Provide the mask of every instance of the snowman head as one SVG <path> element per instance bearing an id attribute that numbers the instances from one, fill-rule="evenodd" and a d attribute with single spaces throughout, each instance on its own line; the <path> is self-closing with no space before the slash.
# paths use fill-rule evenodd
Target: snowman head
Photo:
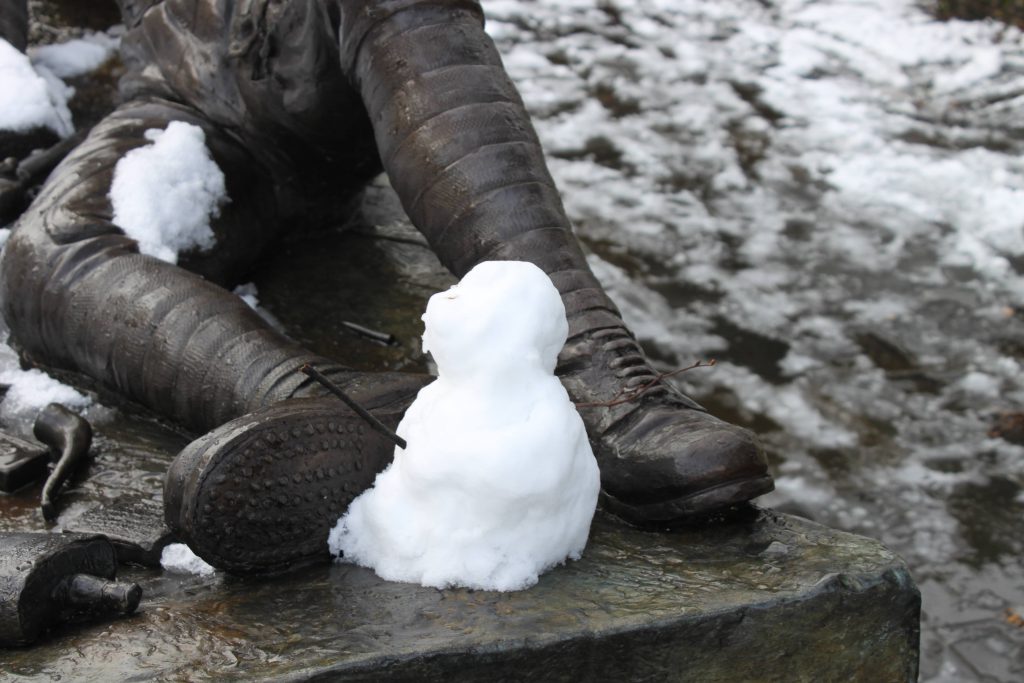
<path id="1" fill-rule="evenodd" d="M 422 347 L 433 355 L 441 378 L 455 380 L 480 378 L 536 369 L 551 375 L 568 333 L 565 311 L 560 295 L 547 275 L 534 264 L 516 261 L 488 261 L 477 265 L 456 285 L 431 297 L 422 318 L 425 324 Z"/>

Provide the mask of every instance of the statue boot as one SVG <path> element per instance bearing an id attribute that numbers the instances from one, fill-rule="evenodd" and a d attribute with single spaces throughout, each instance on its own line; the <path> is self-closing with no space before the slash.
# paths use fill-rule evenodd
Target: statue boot
<path id="1" fill-rule="evenodd" d="M 165 478 L 164 494 L 165 520 L 175 535 L 211 565 L 237 575 L 277 573 L 330 559 L 326 538 L 353 499 L 374 484 L 375 477 L 391 463 L 396 444 L 333 396 L 315 398 L 298 398 L 277 403 L 226 423 L 188 445 L 175 459 Z M 417 390 L 433 378 L 384 373 L 375 378 L 372 389 L 353 393 L 358 403 L 389 429 L 394 431 Z"/>
<path id="2" fill-rule="evenodd" d="M 752 432 L 716 419 L 690 398 L 658 378 L 631 333 L 622 325 L 585 330 L 570 339 L 561 355 L 557 372 L 579 408 L 602 472 L 602 503 L 607 510 L 634 523 L 662 522 L 700 515 L 746 501 L 773 490 L 774 486 L 761 445 Z"/>

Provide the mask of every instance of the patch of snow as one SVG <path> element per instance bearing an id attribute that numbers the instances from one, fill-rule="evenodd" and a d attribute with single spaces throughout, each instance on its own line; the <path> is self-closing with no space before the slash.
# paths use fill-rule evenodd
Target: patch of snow
<path id="1" fill-rule="evenodd" d="M 786 386 L 779 387 L 766 382 L 750 370 L 731 363 L 720 362 L 704 376 L 706 383 L 727 387 L 740 396 L 748 409 L 769 417 L 806 446 L 821 448 L 847 448 L 855 446 L 858 442 L 857 433 L 820 411 L 813 401 L 813 395 L 805 390 L 805 386 L 813 385 L 813 379 L 803 377 Z"/>
<path id="2" fill-rule="evenodd" d="M 255 283 L 250 282 L 238 285 L 232 292 L 244 301 L 251 309 L 258 310 L 259 305 L 258 292 Z"/>
<path id="3" fill-rule="evenodd" d="M 12 351 L 0 369 L 0 384 L 10 385 L 0 405 L 0 417 L 5 423 L 24 422 L 31 423 L 38 412 L 50 403 L 58 403 L 73 409 L 83 409 L 91 403 L 91 399 L 86 396 L 37 369 L 20 370 Z"/>
<path id="4" fill-rule="evenodd" d="M 396 431 L 409 442 L 406 449 L 396 448 L 394 462 L 377 477 L 374 487 L 355 500 L 329 535 L 329 550 L 346 561 L 370 567 L 383 578 L 437 587 L 459 586 L 498 591 L 522 590 L 536 583 L 540 573 L 568 559 L 579 559 L 586 543 L 599 489 L 599 473 L 580 417 L 553 371 L 568 331 L 563 304 L 549 278 L 533 264 L 506 261 L 480 263 L 452 288 L 430 297 L 424 317 L 423 346 L 436 360 L 440 378 L 421 390 Z"/>
<path id="5" fill-rule="evenodd" d="M 75 38 L 62 43 L 30 47 L 27 52 L 32 63 L 37 69 L 41 66 L 46 68 L 54 75 L 62 79 L 76 77 L 94 70 L 113 57 L 119 46 L 119 38 L 106 33 L 90 32 L 79 38 Z"/>
<path id="6" fill-rule="evenodd" d="M 0 100 L 0 130 L 23 132 L 39 127 L 48 128 L 61 137 L 66 137 L 74 131 L 71 114 L 66 103 L 73 93 L 73 89 L 67 86 L 45 66 L 34 68 L 27 56 L 16 49 L 5 40 L 0 39 L 0 92 L 5 93 Z"/>
<path id="7" fill-rule="evenodd" d="M 936 91 L 946 93 L 976 84 L 996 75 L 1002 70 L 1003 64 L 1002 53 L 998 48 L 992 47 L 988 48 L 977 47 L 966 62 L 953 72 L 937 74 L 933 82 Z"/>
<path id="8" fill-rule="evenodd" d="M 185 543 L 173 543 L 165 546 L 161 553 L 160 564 L 163 569 L 170 572 L 180 574 L 190 574 L 200 576 L 209 576 L 215 573 L 215 568 L 210 565 L 196 555 Z"/>
<path id="9" fill-rule="evenodd" d="M 788 376 L 799 376 L 807 371 L 821 366 L 821 361 L 816 357 L 799 353 L 791 350 L 779 363 L 780 370 Z"/>
<path id="10" fill-rule="evenodd" d="M 787 502 L 791 502 L 811 507 L 826 508 L 835 501 L 835 492 L 831 490 L 820 482 L 810 483 L 806 475 L 783 475 L 775 478 L 776 492 L 772 495 L 773 505 L 777 505 Z"/>
<path id="11" fill-rule="evenodd" d="M 976 371 L 972 371 L 963 377 L 959 383 L 960 387 L 969 394 L 989 398 L 997 398 L 1000 394 L 1001 383 L 998 378 L 987 373 Z"/>
<path id="12" fill-rule="evenodd" d="M 205 144 L 205 133 L 200 127 L 183 122 L 175 121 L 168 124 L 166 130 L 152 129 L 146 131 L 145 136 L 152 144 L 133 149 L 117 162 L 109 194 L 113 209 L 113 222 L 139 243 L 139 252 L 176 264 L 179 253 L 190 249 L 209 250 L 214 246 L 215 236 L 210 226 L 210 220 L 219 216 L 221 207 L 229 201 L 226 192 L 224 175 L 212 158 Z"/>
<path id="13" fill-rule="evenodd" d="M 909 307 L 906 301 L 896 293 L 883 298 L 872 300 L 849 301 L 844 306 L 844 310 L 854 314 L 857 320 L 864 323 L 879 323 L 890 322 L 909 313 Z"/>
<path id="14" fill-rule="evenodd" d="M 232 292 L 238 296 L 251 308 L 273 328 L 284 332 L 284 327 L 280 320 L 264 307 L 260 306 L 258 296 L 258 291 L 255 283 L 250 282 L 238 285 Z"/>

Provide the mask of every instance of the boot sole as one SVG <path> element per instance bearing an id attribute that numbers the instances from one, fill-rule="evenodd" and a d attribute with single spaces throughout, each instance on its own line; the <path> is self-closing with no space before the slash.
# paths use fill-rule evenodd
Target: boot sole
<path id="1" fill-rule="evenodd" d="M 187 446 L 172 463 L 165 482 L 165 517 L 168 525 L 196 554 L 215 567 L 236 574 L 277 573 L 313 563 L 330 561 L 327 535 L 354 498 L 366 490 L 393 459 L 394 444 L 333 398 L 327 399 L 298 399 L 284 402 L 226 424 Z M 377 418 L 394 429 L 404 410 L 373 411 Z"/>
<path id="2" fill-rule="evenodd" d="M 626 503 L 602 490 L 601 499 L 605 510 L 629 522 L 640 524 L 655 522 L 665 522 L 701 516 L 732 506 L 744 503 L 775 490 L 774 480 L 770 474 L 745 478 L 727 482 L 670 500 L 655 503 L 639 504 Z"/>

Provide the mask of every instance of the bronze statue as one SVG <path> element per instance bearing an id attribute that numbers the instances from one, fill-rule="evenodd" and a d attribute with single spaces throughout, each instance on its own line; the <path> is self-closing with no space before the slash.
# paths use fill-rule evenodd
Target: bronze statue
<path id="1" fill-rule="evenodd" d="M 328 556 L 320 537 L 390 458 L 391 446 L 298 369 L 308 363 L 320 369 L 361 404 L 393 424 L 429 376 L 361 373 L 310 352 L 271 328 L 230 291 L 283 226 L 339 215 L 363 185 L 384 168 L 412 222 L 456 277 L 489 258 L 532 261 L 548 273 L 563 298 L 571 330 L 556 371 L 579 408 L 600 465 L 605 508 L 635 522 L 674 520 L 746 501 L 773 489 L 763 452 L 753 434 L 714 418 L 690 398 L 661 382 L 589 267 L 571 229 L 527 112 L 483 26 L 484 16 L 477 0 L 121 0 L 124 21 L 122 103 L 61 163 L 16 225 L 0 263 L 0 293 L 13 340 L 26 359 L 82 373 L 206 436 L 186 449 L 171 468 L 165 488 L 166 519 L 208 562 L 240 573 L 268 571 Z M 115 164 L 128 151 L 146 144 L 143 132 L 180 120 L 201 127 L 215 162 L 223 169 L 231 202 L 212 223 L 217 248 L 184 254 L 179 267 L 143 254 L 113 221 L 108 193 Z M 24 46 L 24 23 L 0 25 L 10 43 Z"/>

